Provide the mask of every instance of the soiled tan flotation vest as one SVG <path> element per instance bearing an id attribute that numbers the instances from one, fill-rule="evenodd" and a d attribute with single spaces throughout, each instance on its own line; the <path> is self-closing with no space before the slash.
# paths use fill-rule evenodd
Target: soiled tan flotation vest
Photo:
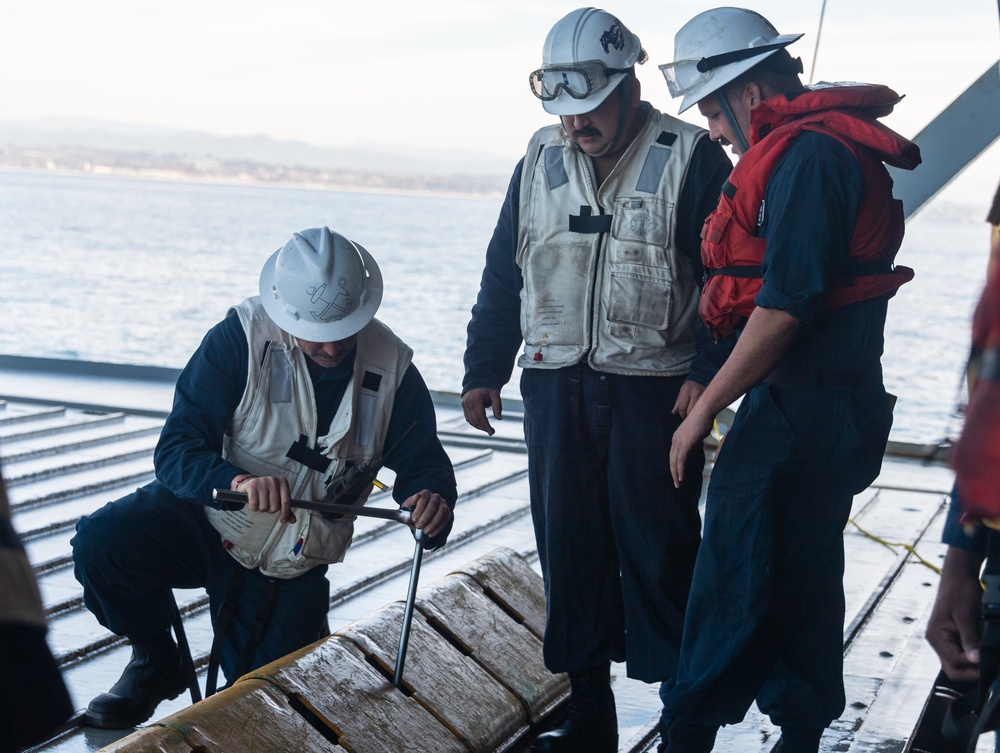
<path id="1" fill-rule="evenodd" d="M 260 476 L 283 475 L 288 479 L 293 498 L 322 500 L 348 464 L 376 463 L 381 456 L 397 389 L 410 363 L 412 350 L 376 319 L 358 333 L 353 375 L 327 434 L 317 438 L 316 403 L 306 357 L 293 337 L 273 325 L 256 296 L 235 307 L 246 333 L 249 349 L 249 370 L 246 389 L 232 419 L 223 450 L 224 458 L 246 471 Z M 277 515 L 246 510 L 222 511 L 207 508 L 208 519 L 221 535 L 228 552 L 244 566 L 274 577 L 291 578 L 319 564 L 341 562 L 353 536 L 353 519 L 328 520 L 318 513 L 297 510 L 295 523 L 281 524 Z"/>
<path id="2" fill-rule="evenodd" d="M 724 186 L 718 209 L 706 220 L 702 235 L 702 256 L 707 275 L 698 310 L 715 337 L 725 337 L 749 317 L 762 284 L 761 267 L 767 242 L 756 234 L 767 183 L 777 164 L 794 140 L 806 130 L 827 134 L 846 146 L 859 162 L 866 185 L 850 246 L 848 275 L 831 288 L 824 303 L 825 310 L 893 293 L 913 276 L 913 269 L 892 265 L 903 238 L 904 223 L 902 202 L 891 198 L 892 181 L 882 162 L 910 170 L 920 163 L 918 147 L 875 120 L 889 113 L 900 97 L 887 87 L 869 85 L 830 85 L 811 89 L 790 100 L 783 96 L 768 99 L 752 111 L 751 148 L 742 156 Z"/>
<path id="3" fill-rule="evenodd" d="M 526 348 L 518 363 L 523 368 L 562 368 L 586 358 L 595 370 L 611 373 L 673 375 L 686 373 L 694 356 L 698 290 L 692 267 L 676 248 L 676 208 L 695 146 L 708 133 L 650 108 L 643 128 L 600 187 L 596 188 L 591 160 L 556 125 L 542 129 L 531 139 L 524 162 L 519 207 L 517 262 L 522 271 L 521 324 Z"/>

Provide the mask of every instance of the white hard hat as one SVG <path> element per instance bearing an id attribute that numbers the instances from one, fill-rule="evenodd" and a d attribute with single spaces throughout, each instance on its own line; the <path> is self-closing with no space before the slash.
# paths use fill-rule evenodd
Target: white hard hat
<path id="1" fill-rule="evenodd" d="M 382 275 L 374 259 L 363 247 L 326 227 L 298 231 L 266 261 L 260 275 L 259 286 L 262 306 L 277 326 L 295 337 L 314 342 L 331 342 L 344 339 L 357 333 L 372 320 L 381 302 L 383 291 Z"/>
<path id="2" fill-rule="evenodd" d="M 543 49 L 543 66 L 529 75 L 529 83 L 534 94 L 541 99 L 545 111 L 555 115 L 574 115 L 588 112 L 599 106 L 625 77 L 634 65 L 644 63 L 647 58 L 638 38 L 615 17 L 604 10 L 588 7 L 572 11 L 553 26 L 546 38 Z"/>
<path id="3" fill-rule="evenodd" d="M 800 38 L 803 34 L 780 34 L 761 14 L 742 8 L 722 7 L 700 13 L 683 26 L 675 36 L 674 62 L 659 66 L 665 78 L 672 98 L 684 96 L 678 112 L 683 112 L 767 58 Z"/>

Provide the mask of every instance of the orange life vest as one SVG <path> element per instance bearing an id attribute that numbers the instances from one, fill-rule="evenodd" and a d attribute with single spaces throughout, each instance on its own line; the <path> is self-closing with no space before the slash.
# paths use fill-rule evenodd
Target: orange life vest
<path id="1" fill-rule="evenodd" d="M 919 147 L 876 121 L 890 112 L 901 97 L 885 86 L 858 84 L 809 89 L 791 100 L 782 95 L 763 101 L 751 115 L 750 149 L 742 156 L 724 186 L 717 210 L 707 218 L 702 233 L 702 255 L 707 277 L 700 301 L 699 313 L 717 338 L 727 335 L 753 312 L 754 298 L 762 286 L 761 267 L 767 242 L 755 234 L 768 180 L 784 152 L 804 130 L 827 134 L 845 145 L 858 160 L 866 184 L 849 250 L 850 264 L 844 279 L 837 282 L 827 294 L 824 310 L 893 293 L 914 276 L 911 268 L 891 266 L 902 241 L 904 224 L 902 202 L 892 198 L 892 181 L 882 162 L 909 170 L 920 164 Z"/>

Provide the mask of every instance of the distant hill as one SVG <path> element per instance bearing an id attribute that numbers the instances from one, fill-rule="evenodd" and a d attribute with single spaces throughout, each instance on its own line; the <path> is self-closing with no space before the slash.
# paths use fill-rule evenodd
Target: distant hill
<path id="1" fill-rule="evenodd" d="M 419 153 L 400 147 L 359 144 L 344 148 L 320 147 L 298 142 L 277 141 L 265 136 L 243 137 L 222 137 L 204 133 L 64 118 L 44 118 L 33 120 L 0 120 L 0 166 L 15 169 L 43 169 L 138 175 L 156 177 L 353 186 L 372 188 L 482 193 L 495 194 L 504 190 L 514 163 L 510 159 L 485 153 L 452 150 L 425 150 Z"/>
<path id="2" fill-rule="evenodd" d="M 221 160 L 244 160 L 268 164 L 326 169 L 342 169 L 429 175 L 511 174 L 514 162 L 508 158 L 483 152 L 452 150 L 426 150 L 419 152 L 396 146 L 382 146 L 362 143 L 340 148 L 315 146 L 301 142 L 278 141 L 262 135 L 250 137 L 221 137 L 205 133 L 65 118 L 42 118 L 33 120 L 0 120 L 0 141 L 23 145 L 50 145 L 86 147 L 105 150 L 212 157 Z"/>
<path id="3" fill-rule="evenodd" d="M 266 136 L 222 137 L 204 133 L 88 120 L 51 117 L 31 120 L 0 120 L 0 168 L 74 172 L 178 180 L 202 180 L 386 191 L 414 191 L 482 196 L 503 196 L 514 164 L 512 159 L 483 152 L 448 150 L 425 150 L 418 152 L 400 147 L 362 144 L 339 148 L 321 147 L 299 142 L 277 141 Z M 973 195 L 984 197 L 973 204 L 947 189 L 918 214 L 922 219 L 968 223 L 983 223 L 993 189 L 979 190 Z"/>

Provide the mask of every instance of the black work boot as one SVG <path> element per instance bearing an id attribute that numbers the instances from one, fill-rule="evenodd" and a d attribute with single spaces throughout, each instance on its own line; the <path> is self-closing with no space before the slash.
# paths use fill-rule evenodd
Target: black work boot
<path id="1" fill-rule="evenodd" d="M 674 718 L 670 724 L 668 734 L 668 744 L 662 749 L 668 753 L 709 753 L 713 751 L 718 728 L 701 726 L 689 723 L 681 719 Z"/>
<path id="2" fill-rule="evenodd" d="M 618 746 L 617 716 L 614 697 L 610 683 L 610 665 L 605 665 L 580 673 L 570 673 L 571 692 L 567 714 L 559 727 L 536 738 L 530 749 L 532 753 L 616 753 Z"/>
<path id="3" fill-rule="evenodd" d="M 668 735 L 669 727 L 661 716 L 661 717 L 657 725 L 657 732 L 659 737 L 659 741 L 656 749 L 656 753 L 666 753 L 668 745 Z"/>
<path id="4" fill-rule="evenodd" d="M 171 638 L 168 634 L 153 641 L 133 643 L 131 659 L 117 683 L 108 692 L 100 694 L 91 701 L 87 709 L 85 721 L 91 726 L 108 729 L 124 729 L 137 726 L 148 720 L 162 701 L 175 698 L 187 688 L 188 683 L 181 655 Z"/>
<path id="5" fill-rule="evenodd" d="M 820 741 L 825 728 L 808 729 L 781 727 L 781 753 L 818 753 Z"/>

